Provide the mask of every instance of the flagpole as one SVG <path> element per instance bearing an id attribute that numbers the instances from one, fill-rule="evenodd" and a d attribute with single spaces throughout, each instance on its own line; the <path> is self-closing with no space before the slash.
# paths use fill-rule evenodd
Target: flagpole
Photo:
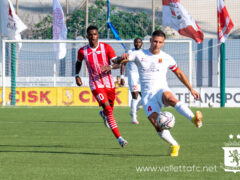
<path id="1" fill-rule="evenodd" d="M 16 0 L 16 14 L 18 14 L 19 6 L 18 0 Z"/>
<path id="2" fill-rule="evenodd" d="M 66 15 L 70 14 L 69 13 L 69 5 L 68 0 L 66 0 Z M 67 18 L 66 17 L 66 19 L 67 19 Z"/>
<path id="3" fill-rule="evenodd" d="M 221 107 L 225 107 L 225 43 L 221 43 L 220 50 L 220 86 L 221 102 Z"/>
<path id="4" fill-rule="evenodd" d="M 219 54 L 220 58 L 220 65 L 219 67 L 220 73 L 219 77 L 220 79 L 219 83 L 220 81 L 220 107 L 225 107 L 225 42 L 218 41 L 222 44 L 220 44 L 220 50 L 219 48 L 220 52 Z M 219 18 L 217 23 L 218 31 L 219 32 L 220 30 L 220 25 Z M 219 3 L 218 0 L 217 0 L 217 4 Z"/>
<path id="5" fill-rule="evenodd" d="M 88 0 L 86 0 L 86 20 L 85 18 L 86 23 L 85 21 L 86 27 L 86 33 L 87 35 L 88 22 Z"/>
<path id="6" fill-rule="evenodd" d="M 152 0 L 152 32 L 154 32 L 155 28 L 155 0 Z"/>

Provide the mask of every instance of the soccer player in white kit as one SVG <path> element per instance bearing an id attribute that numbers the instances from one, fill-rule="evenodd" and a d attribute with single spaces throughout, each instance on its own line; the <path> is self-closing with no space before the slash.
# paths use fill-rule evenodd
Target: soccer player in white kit
<path id="1" fill-rule="evenodd" d="M 129 54 L 126 53 L 122 55 L 122 59 L 118 58 L 115 61 L 115 63 L 122 63 L 128 61 L 134 61 L 137 65 L 139 72 L 141 84 L 142 99 L 145 112 L 148 118 L 152 124 L 155 128 L 157 132 L 160 137 L 171 145 L 171 151 L 170 156 L 178 156 L 180 146 L 177 142 L 172 136 L 169 130 L 165 129 L 161 129 L 157 124 L 157 119 L 162 107 L 169 106 L 173 107 L 181 114 L 187 118 L 199 128 L 202 126 L 202 114 L 200 111 L 196 111 L 195 116 L 186 104 L 178 101 L 169 88 L 167 82 L 166 78 L 167 70 L 170 69 L 178 78 L 189 90 L 193 96 L 195 100 L 199 100 L 199 93 L 194 90 L 191 86 L 187 78 L 180 68 L 177 65 L 174 59 L 168 54 L 161 50 L 164 44 L 165 36 L 164 32 L 160 30 L 155 30 L 152 34 L 150 41 L 151 45 L 149 49 L 136 51 Z"/>
<path id="2" fill-rule="evenodd" d="M 126 66 L 127 66 L 128 76 L 128 83 L 129 89 L 131 93 L 132 98 L 131 101 L 131 110 L 130 114 L 132 117 L 132 124 L 139 124 L 139 122 L 137 119 L 137 111 L 142 103 L 141 98 L 141 92 L 139 75 L 137 66 L 135 62 L 131 61 L 130 63 L 129 61 L 125 67 L 125 64 L 121 64 L 121 85 L 123 85 L 125 84 L 124 75 L 124 71 Z M 135 38 L 134 41 L 134 47 L 133 49 L 128 51 L 128 54 L 132 53 L 131 52 L 140 50 L 143 44 L 143 43 L 141 38 Z"/>

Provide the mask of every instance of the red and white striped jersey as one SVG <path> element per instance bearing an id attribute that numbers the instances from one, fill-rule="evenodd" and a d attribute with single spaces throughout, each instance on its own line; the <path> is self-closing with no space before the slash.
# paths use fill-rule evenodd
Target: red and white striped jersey
<path id="1" fill-rule="evenodd" d="M 103 72 L 100 68 L 100 66 L 104 66 L 109 65 L 112 63 L 110 61 L 115 58 L 116 58 L 116 55 L 113 49 L 110 45 L 105 43 L 99 42 L 98 46 L 94 49 L 87 45 L 79 49 L 78 54 L 78 61 L 85 61 L 88 69 L 89 75 L 89 85 L 92 91 L 98 88 L 114 88 L 115 86 L 113 78 L 111 74 L 111 71 L 107 72 Z"/>

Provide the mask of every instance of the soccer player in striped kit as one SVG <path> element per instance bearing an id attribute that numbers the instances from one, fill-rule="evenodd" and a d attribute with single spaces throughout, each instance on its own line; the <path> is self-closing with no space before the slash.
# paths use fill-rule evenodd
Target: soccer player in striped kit
<path id="1" fill-rule="evenodd" d="M 87 37 L 89 44 L 85 46 L 80 48 L 78 52 L 78 59 L 75 66 L 76 74 L 76 84 L 81 87 L 82 81 L 79 75 L 81 68 L 83 59 L 86 63 L 89 74 L 89 85 L 91 89 L 92 93 L 97 100 L 100 106 L 102 106 L 103 110 L 99 112 L 104 120 L 106 125 L 110 128 L 117 139 L 119 143 L 122 147 L 126 146 L 128 142 L 121 136 L 113 114 L 114 103 L 115 97 L 115 87 L 114 80 L 111 74 L 111 69 L 119 68 L 119 65 L 115 64 L 111 65 L 111 61 L 117 57 L 113 49 L 109 44 L 103 43 L 98 41 L 99 37 L 98 28 L 95 26 L 89 26 L 87 29 Z M 100 67 L 105 66 L 106 70 L 104 70 Z"/>

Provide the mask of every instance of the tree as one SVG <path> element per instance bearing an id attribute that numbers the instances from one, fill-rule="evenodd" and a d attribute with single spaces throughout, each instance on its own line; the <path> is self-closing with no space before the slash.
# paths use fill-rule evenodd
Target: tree
<path id="1" fill-rule="evenodd" d="M 112 23 L 117 30 L 119 35 L 122 39 L 132 39 L 138 37 L 144 38 L 147 35 L 151 35 L 152 29 L 152 21 L 145 12 L 133 13 L 124 11 L 120 11 L 116 9 L 117 8 L 112 5 L 110 18 Z M 100 34 L 100 38 L 107 38 L 109 30 L 107 26 L 107 5 L 106 1 L 102 0 L 96 0 L 94 4 L 89 7 L 89 24 L 96 25 L 99 29 Z M 76 10 L 67 16 L 68 39 L 75 39 L 79 36 L 85 37 L 85 10 L 79 9 L 81 10 Z M 35 25 L 34 30 L 34 38 L 52 39 L 52 17 L 50 14 L 41 21 L 41 22 Z M 110 38 L 114 38 L 113 34 L 110 31 Z M 157 23 L 156 27 L 161 27 Z"/>

